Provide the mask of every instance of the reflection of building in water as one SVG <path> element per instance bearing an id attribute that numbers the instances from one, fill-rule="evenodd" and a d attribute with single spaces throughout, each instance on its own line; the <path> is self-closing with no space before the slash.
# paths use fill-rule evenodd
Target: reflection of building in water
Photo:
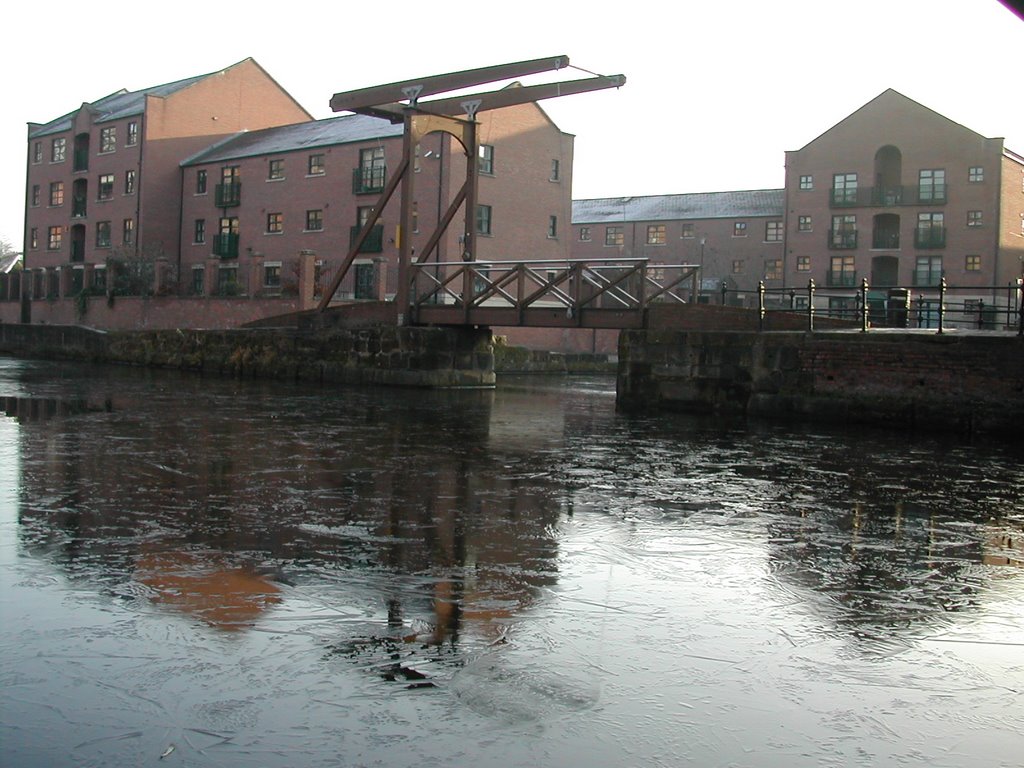
<path id="1" fill-rule="evenodd" d="M 349 574 L 355 600 L 410 624 L 431 625 L 438 639 L 457 639 L 468 621 L 482 626 L 510 616 L 531 602 L 534 589 L 554 579 L 556 550 L 552 526 L 559 517 L 558 505 L 543 479 L 509 470 L 487 447 L 493 393 L 433 393 L 357 390 L 309 395 L 298 388 L 250 383 L 239 397 L 237 382 L 170 376 L 165 390 L 128 375 L 88 384 L 90 398 L 110 399 L 109 412 L 30 425 L 20 430 L 23 471 L 19 536 L 28 551 L 45 555 L 77 574 L 106 585 L 134 581 L 150 587 L 158 604 L 175 607 L 217 626 L 245 624 L 288 595 L 243 565 L 284 569 L 296 583 L 311 584 Z"/>
<path id="2" fill-rule="evenodd" d="M 254 622 L 269 608 L 281 602 L 280 588 L 248 566 L 232 566 L 223 555 L 216 553 L 158 551 L 140 554 L 135 563 L 135 580 L 149 588 L 153 602 L 190 614 L 213 626 L 230 630 L 239 629 Z"/>
<path id="3" fill-rule="evenodd" d="M 908 628 L 913 625 L 947 621 L 952 613 L 972 609 L 984 602 L 986 579 L 974 569 L 978 564 L 993 565 L 1022 564 L 1019 536 L 1014 550 L 1013 537 L 1002 526 L 994 536 L 990 522 L 938 513 L 913 504 L 898 502 L 888 509 L 872 508 L 856 502 L 846 511 L 824 509 L 795 511 L 791 516 L 774 518 L 769 527 L 770 539 L 769 554 L 776 577 L 814 589 L 831 599 L 830 606 L 840 605 L 839 624 L 854 630 Z"/>

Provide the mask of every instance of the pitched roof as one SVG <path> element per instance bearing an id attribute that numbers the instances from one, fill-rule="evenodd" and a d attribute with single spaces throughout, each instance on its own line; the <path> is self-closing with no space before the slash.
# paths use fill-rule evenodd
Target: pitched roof
<path id="1" fill-rule="evenodd" d="M 784 211 L 784 189 L 738 191 L 574 200 L 572 204 L 572 220 L 573 224 L 724 218 L 767 216 L 782 216 Z"/>
<path id="2" fill-rule="evenodd" d="M 132 92 L 123 89 L 93 102 L 83 104 L 94 112 L 96 123 L 115 120 L 130 116 L 143 114 L 146 99 L 149 95 L 165 97 L 190 86 L 216 73 L 210 73 L 185 79 Z M 74 117 L 79 110 L 74 111 L 45 124 L 34 127 L 30 132 L 30 138 L 71 130 Z"/>
<path id="3" fill-rule="evenodd" d="M 362 115 L 344 115 L 338 117 L 252 131 L 237 133 L 182 161 L 182 166 L 259 156 L 333 145 L 402 136 L 403 124 L 393 124 L 383 119 Z"/>

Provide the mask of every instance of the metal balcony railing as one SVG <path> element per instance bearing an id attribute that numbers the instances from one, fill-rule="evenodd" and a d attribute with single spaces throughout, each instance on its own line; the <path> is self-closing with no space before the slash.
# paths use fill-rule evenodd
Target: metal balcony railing
<path id="1" fill-rule="evenodd" d="M 87 171 L 89 166 L 88 157 L 89 159 L 89 153 L 87 149 L 76 149 L 73 153 L 73 172 L 80 172 Z"/>
<path id="2" fill-rule="evenodd" d="M 900 236 L 898 232 L 875 232 L 872 239 L 872 249 L 882 249 L 895 250 L 900 248 Z"/>
<path id="3" fill-rule="evenodd" d="M 915 228 L 915 248 L 924 249 L 929 249 L 944 248 L 946 244 L 946 227 L 933 227 Z"/>
<path id="4" fill-rule="evenodd" d="M 385 186 L 386 178 L 386 166 L 373 166 L 357 168 L 353 170 L 353 179 L 352 188 L 354 194 L 365 194 L 378 193 L 382 192 Z"/>
<path id="5" fill-rule="evenodd" d="M 826 278 L 826 284 L 830 287 L 848 287 L 856 285 L 856 271 L 851 271 L 841 270 L 839 271 L 828 271 Z"/>
<path id="6" fill-rule="evenodd" d="M 381 253 L 383 250 L 383 225 L 374 225 L 360 248 L 360 253 Z M 350 247 L 354 244 L 357 237 L 362 228 L 361 226 L 357 225 L 350 228 Z"/>
<path id="7" fill-rule="evenodd" d="M 828 241 L 828 247 L 831 249 L 857 249 L 857 230 L 829 230 Z"/>
<path id="8" fill-rule="evenodd" d="M 217 207 L 231 207 L 240 205 L 241 185 L 240 181 L 235 183 L 217 184 L 215 190 L 215 203 Z"/>
<path id="9" fill-rule="evenodd" d="M 239 235 L 235 234 L 219 234 L 214 236 L 212 246 L 213 250 L 213 254 L 222 258 L 233 258 L 238 256 L 239 250 Z"/>

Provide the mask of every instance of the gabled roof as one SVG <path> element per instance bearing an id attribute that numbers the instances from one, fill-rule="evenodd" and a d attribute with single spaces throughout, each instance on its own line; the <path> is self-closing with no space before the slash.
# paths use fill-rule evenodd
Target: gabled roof
<path id="1" fill-rule="evenodd" d="M 908 109 L 917 111 L 922 118 L 934 120 L 949 127 L 970 133 L 980 139 L 987 138 L 980 134 L 921 104 L 890 87 L 803 146 L 799 151 L 803 151 L 824 137 L 844 124 L 863 114 L 868 114 L 875 111 L 884 116 L 892 114 L 895 109 Z M 884 125 L 884 119 L 880 124 Z"/>
<path id="2" fill-rule="evenodd" d="M 782 216 L 784 211 L 784 189 L 756 190 L 592 199 L 574 200 L 572 204 L 572 224 L 727 218 L 769 216 Z"/>
<path id="3" fill-rule="evenodd" d="M 182 161 L 181 165 L 185 166 L 297 151 L 309 148 L 396 137 L 400 137 L 403 132 L 403 124 L 393 124 L 379 118 L 361 115 L 345 115 L 339 117 L 238 133 Z"/>
<path id="4" fill-rule="evenodd" d="M 95 101 L 82 104 L 93 113 L 95 124 L 143 114 L 147 96 L 164 98 L 213 76 L 234 68 L 249 60 L 259 66 L 251 57 L 221 70 L 131 92 L 123 89 Z M 75 116 L 81 108 L 75 110 L 45 124 L 32 126 L 28 137 L 33 138 L 70 130 Z"/>

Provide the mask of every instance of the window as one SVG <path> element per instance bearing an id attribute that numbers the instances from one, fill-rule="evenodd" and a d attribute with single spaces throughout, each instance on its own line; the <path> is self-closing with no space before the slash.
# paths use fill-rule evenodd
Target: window
<path id="1" fill-rule="evenodd" d="M 580 227 L 579 232 L 579 240 L 583 242 L 587 242 L 591 241 L 591 232 L 590 227 Z"/>
<path id="2" fill-rule="evenodd" d="M 312 176 L 315 175 L 325 175 L 325 169 L 324 154 L 311 154 L 308 159 L 308 167 L 307 174 Z"/>
<path id="3" fill-rule="evenodd" d="M 556 238 L 558 229 L 557 216 L 551 215 L 549 217 L 549 221 L 547 237 L 550 238 Z"/>
<path id="4" fill-rule="evenodd" d="M 478 171 L 483 174 L 494 175 L 494 146 L 482 143 L 479 147 L 479 156 Z"/>
<path id="5" fill-rule="evenodd" d="M 35 165 L 42 162 L 42 142 L 36 141 L 33 145 L 32 161 Z"/>
<path id="6" fill-rule="evenodd" d="M 52 226 L 48 228 L 48 244 L 47 246 L 48 250 L 57 250 L 61 248 L 62 240 L 62 228 L 59 226 Z"/>
<path id="7" fill-rule="evenodd" d="M 130 121 L 127 125 L 127 129 L 126 146 L 135 146 L 138 142 L 138 123 L 135 121 Z"/>
<path id="8" fill-rule="evenodd" d="M 40 185 L 33 185 L 30 198 L 31 202 L 31 206 L 35 207 L 39 205 L 41 197 L 41 192 Z"/>
<path id="9" fill-rule="evenodd" d="M 620 246 L 624 245 L 624 228 L 621 226 L 607 226 L 605 233 L 605 246 Z"/>
<path id="10" fill-rule="evenodd" d="M 836 205 L 854 205 L 857 201 L 857 195 L 858 179 L 856 173 L 841 173 L 833 175 L 832 203 Z"/>
<path id="11" fill-rule="evenodd" d="M 29 248 L 34 250 L 38 248 L 39 235 L 39 231 L 37 227 L 34 227 L 30 229 Z"/>
<path id="12" fill-rule="evenodd" d="M 222 265 L 217 271 L 217 294 L 224 296 L 230 296 L 237 295 L 240 291 L 237 276 L 237 267 L 233 266 L 226 267 Z"/>
<path id="13" fill-rule="evenodd" d="M 321 209 L 306 210 L 306 220 L 305 229 L 308 231 L 321 231 L 323 228 L 323 213 Z"/>
<path id="14" fill-rule="evenodd" d="M 810 256 L 802 255 L 797 257 L 796 262 L 796 270 L 800 272 L 806 272 L 810 271 L 811 264 L 810 263 Z"/>
<path id="15" fill-rule="evenodd" d="M 130 218 L 123 220 L 122 237 L 122 241 L 123 245 L 128 246 L 132 245 L 134 241 L 134 220 Z"/>
<path id="16" fill-rule="evenodd" d="M 284 178 L 284 159 L 273 159 L 269 161 L 268 170 L 268 180 L 280 180 Z"/>
<path id="17" fill-rule="evenodd" d="M 695 238 L 695 224 L 691 222 L 684 222 L 681 226 L 681 237 L 686 238 Z"/>
<path id="18" fill-rule="evenodd" d="M 829 245 L 832 248 L 857 248 L 856 216 L 851 214 L 846 215 L 837 215 L 832 217 L 832 228 L 830 232 Z"/>
<path id="19" fill-rule="evenodd" d="M 743 272 L 744 268 L 744 260 L 740 259 L 732 259 L 732 265 L 731 270 L 733 274 L 738 274 Z"/>
<path id="20" fill-rule="evenodd" d="M 782 259 L 767 259 L 765 262 L 765 269 L 764 280 L 780 280 L 782 277 Z"/>
<path id="21" fill-rule="evenodd" d="M 918 256 L 916 260 L 914 279 L 914 285 L 919 287 L 938 286 L 942 277 L 942 256 Z"/>
<path id="22" fill-rule="evenodd" d="M 192 269 L 191 291 L 193 295 L 203 295 L 204 291 L 205 275 L 205 267 L 201 266 L 194 266 Z"/>
<path id="23" fill-rule="evenodd" d="M 66 138 L 54 138 L 51 143 L 51 162 L 64 162 L 66 155 Z"/>
<path id="24" fill-rule="evenodd" d="M 733 237 L 747 237 L 747 223 L 742 221 L 734 221 Z"/>
<path id="25" fill-rule="evenodd" d="M 476 212 L 476 229 L 478 234 L 485 235 L 492 235 L 492 210 L 491 206 L 485 205 L 478 205 Z"/>
<path id="26" fill-rule="evenodd" d="M 557 159 L 552 159 L 551 168 L 551 174 L 549 178 L 550 181 L 560 181 L 560 161 Z"/>
<path id="27" fill-rule="evenodd" d="M 115 151 L 116 147 L 116 126 L 109 126 L 101 129 L 100 134 L 100 153 L 107 153 Z"/>
<path id="28" fill-rule="evenodd" d="M 982 211 L 976 210 L 967 211 L 967 227 L 979 227 L 983 225 Z"/>
<path id="29" fill-rule="evenodd" d="M 383 147 L 374 147 L 360 150 L 360 163 L 358 173 L 358 180 L 355 191 L 358 193 L 382 191 L 385 186 L 386 176 L 386 161 Z"/>
<path id="30" fill-rule="evenodd" d="M 661 224 L 647 225 L 647 245 L 664 245 L 666 242 L 666 225 Z"/>
<path id="31" fill-rule="evenodd" d="M 944 214 L 940 212 L 928 212 L 918 214 L 918 224 L 915 234 L 915 248 L 940 248 L 945 246 Z"/>
<path id="32" fill-rule="evenodd" d="M 263 277 L 263 288 L 271 290 L 280 289 L 281 285 L 281 262 L 267 262 L 264 264 Z"/>
<path id="33" fill-rule="evenodd" d="M 50 183 L 49 206 L 59 206 L 63 205 L 64 199 L 64 183 L 59 181 Z"/>
<path id="34" fill-rule="evenodd" d="M 984 171 L 983 167 L 975 166 L 969 167 L 968 181 L 972 183 L 979 183 L 984 181 Z"/>
<path id="35" fill-rule="evenodd" d="M 196 185 L 195 194 L 199 195 L 207 193 L 207 170 L 198 170 L 196 177 Z"/>
<path id="36" fill-rule="evenodd" d="M 804 190 L 813 190 L 813 175 L 801 175 L 799 178 L 799 189 Z"/>
<path id="37" fill-rule="evenodd" d="M 201 244 L 205 243 L 205 234 L 206 228 L 205 223 L 205 219 L 196 219 L 194 223 L 193 242 L 196 244 Z"/>
<path id="38" fill-rule="evenodd" d="M 798 216 L 798 231 L 803 232 L 808 232 L 812 231 L 812 217 L 808 215 Z"/>
<path id="39" fill-rule="evenodd" d="M 127 195 L 131 195 L 135 193 L 136 171 L 132 169 L 126 171 L 125 175 L 124 194 Z"/>
<path id="40" fill-rule="evenodd" d="M 109 248 L 111 245 L 111 223 L 108 221 L 102 221 L 96 223 L 96 248 Z"/>
<path id="41" fill-rule="evenodd" d="M 919 202 L 944 202 L 946 197 L 945 172 L 943 169 L 924 169 L 919 172 Z"/>
<path id="42" fill-rule="evenodd" d="M 981 259 L 980 255 L 965 255 L 965 271 L 972 272 L 981 271 Z"/>
<path id="43" fill-rule="evenodd" d="M 109 200 L 113 198 L 114 178 L 113 174 L 104 174 L 99 176 L 98 195 L 98 200 Z"/>
<path id="44" fill-rule="evenodd" d="M 96 265 L 93 271 L 92 282 L 92 287 L 99 291 L 104 291 L 107 285 L 106 272 L 106 265 Z"/>
<path id="45" fill-rule="evenodd" d="M 267 214 L 266 232 L 269 234 L 279 234 L 283 233 L 283 214 L 278 212 Z"/>
<path id="46" fill-rule="evenodd" d="M 782 229 L 783 225 L 781 221 L 771 221 L 766 222 L 765 237 L 765 242 L 781 242 L 783 238 L 783 233 Z"/>
<path id="47" fill-rule="evenodd" d="M 833 286 L 850 287 L 855 285 L 856 281 L 855 260 L 853 254 L 832 256 L 830 260 L 830 270 L 827 276 L 827 286 Z"/>
<path id="48" fill-rule="evenodd" d="M 370 299 L 374 298 L 374 267 L 372 263 L 355 263 L 354 288 L 354 298 L 359 299 Z"/>

